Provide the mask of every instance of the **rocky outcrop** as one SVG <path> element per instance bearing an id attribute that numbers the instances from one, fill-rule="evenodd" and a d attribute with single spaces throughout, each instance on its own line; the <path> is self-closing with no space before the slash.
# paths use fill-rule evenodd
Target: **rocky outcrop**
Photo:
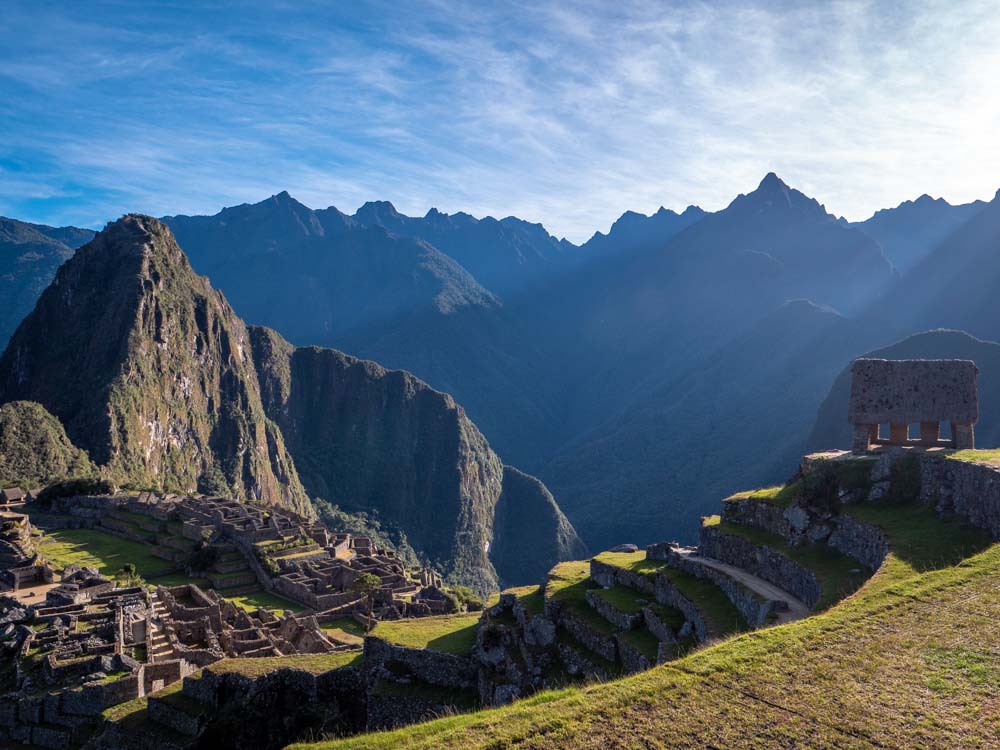
<path id="1" fill-rule="evenodd" d="M 221 295 L 193 271 L 166 226 L 151 218 L 131 214 L 113 223 L 63 265 L 30 314 L 16 332 L 0 362 L 0 402 L 22 399 L 39 402 L 62 422 L 71 441 L 82 448 L 117 482 L 165 490 L 225 492 L 311 512 L 278 428 L 264 416 L 246 328 Z"/>

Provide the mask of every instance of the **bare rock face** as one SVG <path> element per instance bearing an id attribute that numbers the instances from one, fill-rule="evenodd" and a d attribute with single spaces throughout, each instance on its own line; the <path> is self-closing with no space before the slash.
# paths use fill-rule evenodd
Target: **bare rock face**
<path id="1" fill-rule="evenodd" d="M 166 226 L 150 217 L 129 215 L 110 225 L 63 266 L 32 312 L 16 332 L 0 362 L 0 402 L 21 399 L 37 401 L 59 418 L 71 440 L 83 449 L 119 483 L 167 490 L 224 492 L 284 505 L 308 514 L 311 510 L 277 427 L 264 416 L 246 328 L 221 295 L 193 271 Z"/>

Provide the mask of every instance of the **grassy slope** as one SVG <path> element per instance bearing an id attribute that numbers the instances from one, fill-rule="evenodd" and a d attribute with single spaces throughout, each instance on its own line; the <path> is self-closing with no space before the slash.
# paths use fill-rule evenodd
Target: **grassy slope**
<path id="1" fill-rule="evenodd" d="M 1000 579 L 1000 543 L 988 546 L 984 536 L 953 523 L 943 523 L 911 508 L 861 506 L 857 513 L 871 513 L 889 531 L 894 550 L 881 570 L 859 592 L 822 614 L 782 626 L 748 633 L 666 665 L 620 681 L 540 695 L 504 708 L 451 717 L 390 732 L 319 744 L 325 750 L 356 748 L 496 748 L 520 745 L 535 748 L 677 747 L 944 748 L 995 747 L 1000 740 Z M 965 550 L 985 550 L 954 565 L 953 538 Z"/>
<path id="2" fill-rule="evenodd" d="M 475 626 L 479 621 L 481 612 L 379 622 L 371 634 L 398 645 L 416 648 L 424 648 L 468 657 L 471 652 L 475 641 Z"/>
<path id="3" fill-rule="evenodd" d="M 106 532 L 88 529 L 55 529 L 46 532 L 38 547 L 40 554 L 47 559 L 59 570 L 71 563 L 95 567 L 103 574 L 110 576 L 126 564 L 133 563 L 139 574 L 147 578 L 170 571 L 172 564 L 151 554 L 151 546 L 118 537 Z"/>

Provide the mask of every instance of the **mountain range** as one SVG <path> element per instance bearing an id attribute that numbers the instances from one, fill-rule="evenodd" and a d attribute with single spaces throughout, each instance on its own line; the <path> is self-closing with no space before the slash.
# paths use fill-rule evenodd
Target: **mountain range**
<path id="1" fill-rule="evenodd" d="M 500 584 L 534 580 L 558 560 L 578 556 L 584 547 L 542 483 L 506 467 L 455 400 L 407 374 L 318 347 L 296 348 L 272 330 L 245 325 L 208 279 L 196 274 L 167 226 L 151 217 L 129 215 L 107 227 L 63 265 L 15 333 L 0 361 L 0 402 L 34 401 L 60 421 L 71 444 L 86 451 L 105 476 L 121 487 L 232 495 L 316 515 L 311 500 L 324 499 L 349 512 L 362 511 L 403 530 L 410 547 L 449 579 L 486 593 Z M 509 553 L 509 538 L 523 535 L 535 539 L 536 547 L 524 558 Z M 496 537 L 501 557 L 488 554 Z"/>
<path id="2" fill-rule="evenodd" d="M 540 477 L 534 495 L 552 497 L 591 548 L 693 536 L 692 517 L 732 490 L 784 480 L 807 445 L 844 445 L 844 432 L 817 426 L 849 360 L 905 340 L 911 356 L 944 356 L 943 334 L 913 335 L 941 327 L 959 329 L 986 341 L 1000 339 L 1000 324 L 990 292 L 1000 267 L 991 257 L 1000 237 L 1000 199 L 956 206 L 924 196 L 856 223 L 846 222 L 772 173 L 716 213 L 692 206 L 679 213 L 662 208 L 650 216 L 630 212 L 580 246 L 553 237 L 538 223 L 430 211 L 423 217 L 404 216 L 386 201 L 367 203 L 353 214 L 304 206 L 286 193 L 207 216 L 163 217 L 197 273 L 206 274 L 248 324 L 263 412 L 281 435 L 305 492 L 361 510 L 380 501 L 340 475 L 331 476 L 323 445 L 340 445 L 346 411 L 326 412 L 313 393 L 281 390 L 258 352 L 275 335 L 284 343 L 265 346 L 292 380 L 335 390 L 361 366 L 345 355 L 321 354 L 313 346 L 332 347 L 391 370 L 405 370 L 461 405 L 501 459 Z M 503 485 L 536 486 L 511 470 L 503 470 Z M 326 413 L 307 436 L 297 433 L 302 419 Z M 515 503 L 498 502 L 493 519 L 512 518 Z M 984 415 L 990 400 L 991 376 L 983 376 Z M 371 482 L 379 470 L 365 468 L 357 482 Z M 510 548 L 497 534 L 491 555 Z M 552 510 L 553 528 L 569 529 Z M 363 413 L 379 414 L 375 396 Z"/>

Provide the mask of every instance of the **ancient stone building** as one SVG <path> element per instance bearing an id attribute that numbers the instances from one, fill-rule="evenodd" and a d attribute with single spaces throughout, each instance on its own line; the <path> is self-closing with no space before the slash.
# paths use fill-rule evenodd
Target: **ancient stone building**
<path id="1" fill-rule="evenodd" d="M 854 429 L 852 451 L 863 452 L 880 445 L 974 448 L 973 426 L 979 415 L 977 380 L 978 370 L 974 362 L 967 360 L 891 360 L 858 358 L 852 365 L 852 382 L 848 418 Z M 940 425 L 946 421 L 950 423 L 952 437 L 948 441 L 940 438 Z M 910 424 L 919 424 L 919 437 L 909 437 Z M 888 437 L 880 436 L 879 425 L 888 425 Z"/>

